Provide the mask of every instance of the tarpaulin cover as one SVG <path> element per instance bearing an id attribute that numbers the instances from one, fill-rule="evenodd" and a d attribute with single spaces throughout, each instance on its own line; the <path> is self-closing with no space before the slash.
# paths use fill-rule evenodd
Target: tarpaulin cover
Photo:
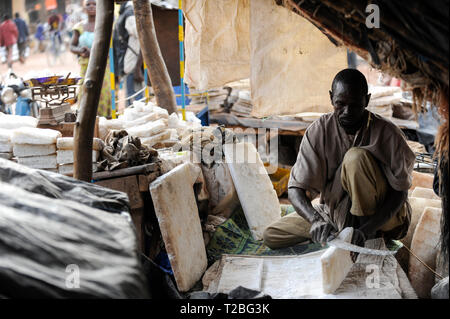
<path id="1" fill-rule="evenodd" d="M 128 212 L 129 208 L 128 199 L 126 194 L 50 172 L 32 169 L 0 158 L 0 296 L 13 298 L 148 298 L 147 285 L 138 254 L 136 234 Z"/>

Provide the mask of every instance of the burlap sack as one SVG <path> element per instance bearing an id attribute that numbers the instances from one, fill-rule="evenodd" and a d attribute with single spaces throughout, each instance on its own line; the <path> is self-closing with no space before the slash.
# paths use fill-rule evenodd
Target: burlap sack
<path id="1" fill-rule="evenodd" d="M 252 116 L 261 117 L 272 115 L 293 114 L 304 112 L 332 112 L 329 95 L 332 80 L 336 73 L 347 67 L 346 52 L 345 48 L 336 48 L 322 32 L 306 19 L 281 6 L 276 5 L 273 0 L 251 0 L 250 10 L 251 36 L 251 78 L 253 109 Z"/>
<path id="2" fill-rule="evenodd" d="M 250 77 L 250 25 L 249 0 L 184 0 L 183 7 L 185 18 L 185 61 L 186 65 L 185 74 L 185 81 L 189 86 L 202 91 L 213 88 L 220 87 L 229 82 Z"/>

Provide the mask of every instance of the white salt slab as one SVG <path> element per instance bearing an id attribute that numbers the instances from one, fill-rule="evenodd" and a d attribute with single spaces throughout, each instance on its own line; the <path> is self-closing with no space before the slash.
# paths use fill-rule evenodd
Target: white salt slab
<path id="1" fill-rule="evenodd" d="M 11 140 L 12 130 L 0 128 L 0 144 L 5 144 L 10 143 Z"/>
<path id="2" fill-rule="evenodd" d="M 14 155 L 10 152 L 3 152 L 1 153 L 0 154 L 0 158 L 10 160 L 13 156 Z"/>
<path id="3" fill-rule="evenodd" d="M 177 286 L 180 291 L 185 292 L 192 288 L 200 279 L 205 271 L 207 266 L 207 259 L 206 252 L 199 215 L 194 193 L 193 186 L 195 182 L 202 172 L 197 165 L 186 163 L 176 167 L 168 173 L 158 177 L 155 181 L 150 184 L 150 190 L 156 214 L 165 246 L 175 278 Z"/>
<path id="4" fill-rule="evenodd" d="M 415 187 L 411 194 L 411 197 L 421 198 L 430 199 L 440 200 L 440 197 L 435 194 L 433 189 L 421 187 Z"/>
<path id="5" fill-rule="evenodd" d="M 426 207 L 415 229 L 411 244 L 411 251 L 431 268 L 435 269 L 437 251 L 440 238 L 441 228 L 440 223 L 442 212 L 442 208 Z M 408 270 L 411 283 L 419 298 L 430 298 L 430 292 L 435 283 L 435 275 L 430 271 L 412 255 L 409 257 L 409 268 Z"/>
<path id="6" fill-rule="evenodd" d="M 217 287 L 219 293 L 228 293 L 235 288 L 239 286 L 254 290 L 259 291 L 261 290 L 263 265 L 263 259 L 256 259 L 256 260 L 241 258 L 230 258 L 224 266 L 222 272 L 232 274 L 237 274 L 234 276 L 222 276 L 219 282 L 218 289 Z M 239 272 L 239 270 L 244 268 L 247 270 L 245 273 Z"/>
<path id="7" fill-rule="evenodd" d="M 132 121 L 129 121 L 125 122 L 123 126 L 125 129 L 138 126 L 145 124 L 149 122 L 152 122 L 162 118 L 166 118 L 167 120 L 168 116 L 167 111 L 165 113 L 161 112 L 152 112 L 136 119 Z"/>
<path id="8" fill-rule="evenodd" d="M 11 141 L 15 144 L 37 144 L 41 145 L 50 144 L 56 144 L 57 139 L 63 135 L 59 131 L 50 129 L 43 129 L 28 127 L 25 127 L 14 130 L 12 134 Z"/>
<path id="9" fill-rule="evenodd" d="M 158 143 L 170 138 L 172 133 L 171 132 L 171 131 L 167 129 L 162 132 L 150 137 L 145 137 L 141 138 L 141 143 L 147 145 L 151 147 L 157 143 Z"/>
<path id="10" fill-rule="evenodd" d="M 13 145 L 10 143 L 0 143 L 0 152 L 2 152 L 9 153 L 13 151 Z"/>
<path id="11" fill-rule="evenodd" d="M 410 249 L 413 235 L 419 220 L 423 213 L 426 207 L 432 207 L 441 208 L 441 202 L 440 200 L 420 198 L 413 197 L 409 197 L 408 200 L 411 206 L 411 220 L 410 225 L 408 229 L 407 235 L 400 241 L 405 244 Z"/>
<path id="12" fill-rule="evenodd" d="M 57 153 L 57 163 L 60 164 L 69 164 L 74 163 L 74 151 L 72 150 L 59 150 L 58 148 Z M 94 150 L 93 152 L 92 150 L 92 162 L 97 162 L 98 156 L 99 156 L 99 152 Z"/>
<path id="13" fill-rule="evenodd" d="M 266 171 L 258 153 L 255 147 L 252 143 L 239 143 L 237 144 L 225 144 L 224 149 L 225 159 L 228 166 L 241 204 L 253 238 L 257 240 L 262 240 L 264 230 L 271 224 L 281 218 L 280 213 L 280 206 L 276 192 Z"/>
<path id="14" fill-rule="evenodd" d="M 165 119 L 159 119 L 159 120 L 152 122 L 147 123 L 136 127 L 128 128 L 127 131 L 129 135 L 139 137 L 148 137 L 152 136 L 161 132 L 166 128 L 167 128 L 167 120 Z"/>
<path id="15" fill-rule="evenodd" d="M 44 156 L 40 156 L 26 157 L 18 158 L 18 163 L 32 168 L 42 169 L 47 168 L 52 168 L 56 169 L 57 168 L 56 155 L 48 155 Z"/>
<path id="16" fill-rule="evenodd" d="M 1 116 L 0 117 L 0 128 L 7 129 L 11 130 L 24 127 L 31 127 L 35 128 L 37 125 L 38 121 L 36 118 L 29 116 L 7 115 L 3 115 Z"/>
<path id="17" fill-rule="evenodd" d="M 74 138 L 72 137 L 62 137 L 57 139 L 56 146 L 58 150 L 73 150 L 74 148 Z M 98 138 L 94 138 L 93 141 L 93 150 L 100 151 L 102 150 L 104 146 L 104 142 L 100 139 Z"/>
<path id="18" fill-rule="evenodd" d="M 350 252 L 336 247 L 329 247 L 321 257 L 322 278 L 323 292 L 327 294 L 332 294 L 337 290 L 354 264 L 350 256 Z M 347 242 L 351 242 L 353 232 L 353 228 L 347 227 L 339 233 L 338 238 Z"/>
<path id="19" fill-rule="evenodd" d="M 55 154 L 56 152 L 56 148 L 55 144 L 42 145 L 32 144 L 14 144 L 13 149 L 14 156 L 21 157 L 38 156 Z"/>

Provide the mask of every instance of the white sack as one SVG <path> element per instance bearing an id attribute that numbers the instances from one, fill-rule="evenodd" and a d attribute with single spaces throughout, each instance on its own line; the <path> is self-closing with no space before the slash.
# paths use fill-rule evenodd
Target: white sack
<path id="1" fill-rule="evenodd" d="M 252 97 L 253 107 L 252 116 L 261 117 L 273 115 L 282 115 L 306 112 L 328 112 L 332 111 L 329 94 L 333 78 L 339 71 L 347 67 L 347 54 L 345 48 L 338 48 L 332 44 L 326 36 L 309 21 L 284 7 L 276 5 L 273 0 L 251 0 L 251 72 Z"/>

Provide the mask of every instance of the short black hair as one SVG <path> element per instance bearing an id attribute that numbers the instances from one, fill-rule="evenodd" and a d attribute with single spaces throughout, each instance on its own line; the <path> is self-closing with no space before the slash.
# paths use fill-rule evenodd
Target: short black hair
<path id="1" fill-rule="evenodd" d="M 15 13 L 15 18 L 19 18 L 19 16 L 20 16 L 18 12 Z"/>
<path id="2" fill-rule="evenodd" d="M 365 77 L 359 70 L 347 68 L 337 73 L 333 80 L 332 85 L 332 90 L 333 92 L 337 83 L 343 83 L 350 84 L 359 88 L 362 94 L 367 95 L 368 93 L 368 86 L 367 81 Z"/>
<path id="3" fill-rule="evenodd" d="M 3 19 L 4 21 L 10 19 L 9 13 L 8 15 L 7 13 L 3 15 Z"/>

